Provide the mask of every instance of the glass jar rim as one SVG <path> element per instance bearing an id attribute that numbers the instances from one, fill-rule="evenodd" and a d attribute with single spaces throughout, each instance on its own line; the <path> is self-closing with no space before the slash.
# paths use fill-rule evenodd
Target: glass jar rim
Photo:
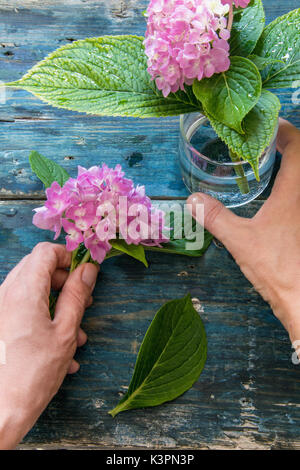
<path id="1" fill-rule="evenodd" d="M 208 157 L 196 150 L 193 146 L 188 140 L 186 136 L 186 133 L 183 128 L 183 121 L 186 114 L 180 114 L 180 131 L 181 135 L 185 142 L 189 146 L 189 150 L 196 154 L 200 158 L 216 166 L 232 166 L 230 167 L 245 165 L 251 165 L 248 161 L 241 160 L 237 162 L 218 162 Z M 272 144 L 277 135 L 279 126 L 279 120 L 278 118 L 274 131 L 272 138 L 269 144 L 263 152 L 260 159 L 263 155 Z M 210 121 L 204 114 L 199 113 L 199 119 L 203 118 L 203 120 Z"/>

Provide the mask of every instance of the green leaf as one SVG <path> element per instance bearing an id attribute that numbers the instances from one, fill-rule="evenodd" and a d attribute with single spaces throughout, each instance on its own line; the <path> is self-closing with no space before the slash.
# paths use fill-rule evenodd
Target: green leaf
<path id="1" fill-rule="evenodd" d="M 241 135 L 213 118 L 209 117 L 211 123 L 216 132 L 222 140 L 226 143 L 230 150 L 244 160 L 248 161 L 251 165 L 255 173 L 257 179 L 259 179 L 259 159 L 266 148 L 270 143 L 276 129 L 280 107 L 280 102 L 277 96 L 266 90 L 263 90 L 260 98 L 257 104 L 244 119 L 244 123 L 245 135 Z"/>
<path id="2" fill-rule="evenodd" d="M 260 75 L 256 66 L 248 59 L 241 57 L 231 57 L 231 65 L 228 71 L 214 75 L 208 79 L 196 80 L 193 85 L 193 90 L 196 97 L 202 104 L 206 113 L 213 117 L 224 124 L 242 134 L 244 133 L 241 123 L 244 118 L 257 102 L 261 93 L 262 84 Z"/>
<path id="3" fill-rule="evenodd" d="M 68 173 L 59 165 L 51 160 L 43 156 L 36 151 L 32 151 L 29 156 L 29 160 L 32 170 L 37 176 L 44 184 L 46 188 L 50 187 L 52 183 L 56 181 L 62 187 L 70 177 Z"/>
<path id="4" fill-rule="evenodd" d="M 135 244 L 128 245 L 125 241 L 125 240 L 120 239 L 116 239 L 114 240 L 110 240 L 110 243 L 114 249 L 126 254 L 140 261 L 147 267 L 149 266 L 145 257 L 145 253 L 144 246 L 142 245 L 133 245 Z"/>
<path id="5" fill-rule="evenodd" d="M 275 63 L 266 68 L 262 73 L 263 87 L 268 88 L 283 88 L 298 87 L 297 81 L 299 80 L 300 72 L 300 8 L 278 18 L 267 26 L 264 30 L 253 53 L 262 57 L 283 61 L 283 63 Z"/>
<path id="6" fill-rule="evenodd" d="M 173 203 L 170 205 L 165 202 L 154 205 L 165 213 L 165 225 L 169 227 L 170 231 L 166 233 L 170 240 L 168 243 L 161 243 L 162 247 L 152 246 L 144 246 L 145 251 L 159 252 L 177 255 L 182 255 L 192 257 L 200 257 L 206 252 L 212 241 L 213 236 L 196 222 L 187 209 L 183 210 L 183 204 L 179 203 Z M 204 231 L 203 246 L 199 249 L 188 249 L 191 242 L 195 243 L 197 234 L 201 233 L 202 229 Z"/>
<path id="7" fill-rule="evenodd" d="M 258 56 L 254 54 L 253 54 L 248 57 L 256 66 L 260 71 L 264 69 L 269 65 L 272 65 L 278 63 L 283 63 L 283 61 L 276 59 L 269 58 L 263 57 Z"/>
<path id="8" fill-rule="evenodd" d="M 248 7 L 241 10 L 236 10 L 234 14 L 234 20 L 231 32 L 230 43 L 230 55 L 236 55 L 247 56 L 253 51 L 260 36 L 264 28 L 265 22 L 265 15 L 263 5 L 261 0 L 252 0 Z"/>
<path id="9" fill-rule="evenodd" d="M 155 247 L 145 247 L 145 251 L 149 251 L 167 253 L 178 255 L 181 255 L 193 257 L 200 257 L 206 252 L 210 245 L 213 239 L 213 237 L 209 232 L 205 231 L 204 234 L 204 243 L 202 248 L 198 250 L 186 250 L 186 244 L 188 243 L 188 239 L 173 240 L 166 244 L 162 244 L 163 248 Z"/>
<path id="10" fill-rule="evenodd" d="M 181 238 L 176 239 L 174 236 L 174 225 L 175 215 L 173 210 L 173 206 L 171 206 L 170 217 L 170 221 L 166 221 L 166 225 L 171 229 L 167 234 L 171 240 L 167 243 L 161 243 L 161 247 L 144 245 L 143 247 L 144 251 L 156 252 L 169 254 L 189 256 L 190 257 L 200 257 L 206 252 L 212 241 L 213 237 L 208 231 L 204 230 L 204 235 L 203 246 L 199 249 L 191 250 L 193 249 L 187 249 L 188 245 L 195 240 L 195 234 L 197 230 L 203 230 L 197 222 L 192 217 L 188 212 L 191 219 L 190 233 L 184 233 L 184 227 L 185 217 L 181 207 L 175 207 L 179 212 L 179 217 L 182 216 L 181 226 L 180 230 L 181 234 L 177 233 Z M 113 245 L 113 249 L 107 254 L 106 259 L 124 254 L 125 253 L 130 254 L 124 250 L 135 246 L 131 245 L 127 245 L 123 240 L 118 239 L 110 242 Z M 169 207 L 164 201 L 164 203 L 154 205 L 158 208 L 166 213 Z M 122 240 L 122 246 L 118 243 Z M 123 252 L 119 251 L 123 248 Z"/>
<path id="11" fill-rule="evenodd" d="M 147 70 L 147 59 L 143 45 L 144 37 L 128 36 L 107 36 L 76 41 L 60 48 L 34 67 L 21 80 L 6 85 L 24 89 L 31 92 L 51 105 L 76 111 L 105 116 L 130 116 L 143 118 L 150 117 L 168 116 L 197 111 L 199 107 L 194 97 L 181 91 L 164 98 L 162 94 L 156 87 Z"/>
<path id="12" fill-rule="evenodd" d="M 207 350 L 207 341 L 204 326 L 199 315 L 194 308 L 189 294 L 182 299 L 169 301 L 160 309 L 154 318 L 144 338 L 138 355 L 133 376 L 127 393 L 115 408 L 109 412 L 113 417 L 124 410 L 156 406 L 176 398 L 190 388 L 198 379 L 205 365 Z"/>

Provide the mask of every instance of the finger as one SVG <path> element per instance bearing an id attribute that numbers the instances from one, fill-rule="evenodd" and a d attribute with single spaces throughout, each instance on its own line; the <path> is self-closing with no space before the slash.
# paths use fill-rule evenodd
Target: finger
<path id="1" fill-rule="evenodd" d="M 77 338 L 77 345 L 78 347 L 82 347 L 85 343 L 86 344 L 88 338 L 87 337 L 86 333 L 80 328 L 79 327 Z"/>
<path id="2" fill-rule="evenodd" d="M 300 131 L 289 122 L 282 119 L 281 118 L 277 140 L 277 149 L 281 152 L 283 157 L 281 163 L 280 169 L 275 182 L 273 190 L 273 194 L 279 193 L 277 191 L 286 192 L 286 188 L 288 187 L 290 191 L 296 191 L 299 195 L 300 187 L 299 183 L 300 173 Z"/>
<path id="3" fill-rule="evenodd" d="M 228 209 L 219 201 L 203 193 L 195 193 L 188 198 L 187 202 L 189 211 L 191 212 L 193 216 L 200 224 L 203 223 L 202 218 L 202 212 L 201 207 L 204 207 L 204 224 L 205 228 L 226 246 L 231 251 L 241 244 L 238 240 L 240 240 L 244 231 L 244 227 L 247 223 L 249 221 L 236 215 Z"/>
<path id="4" fill-rule="evenodd" d="M 300 137 L 300 130 L 298 129 L 294 126 L 288 121 L 281 118 L 279 120 L 279 126 L 277 138 L 277 148 L 279 152 L 283 154 L 287 147 L 292 143 L 296 141 L 299 143 Z"/>
<path id="5" fill-rule="evenodd" d="M 73 359 L 71 363 L 67 372 L 69 374 L 74 374 L 78 372 L 80 368 L 80 364 L 75 360 Z"/>
<path id="6" fill-rule="evenodd" d="M 53 274 L 51 282 L 51 288 L 58 291 L 61 290 L 68 277 L 69 273 L 69 272 L 63 269 L 57 269 Z"/>
<path id="7" fill-rule="evenodd" d="M 30 263 L 39 274 L 44 274 L 45 272 L 51 277 L 57 269 L 65 269 L 69 267 L 71 263 L 71 253 L 67 251 L 64 245 L 55 244 L 46 242 L 38 244 L 33 250 L 29 258 Z"/>
<path id="8" fill-rule="evenodd" d="M 95 285 L 99 269 L 98 267 L 91 263 L 87 263 L 78 267 L 75 271 L 70 274 L 59 296 L 56 307 L 54 322 L 62 326 L 64 330 L 70 329 L 75 328 L 77 332 L 79 327 L 85 310 L 90 300 L 91 295 Z"/>
<path id="9" fill-rule="evenodd" d="M 71 253 L 67 251 L 65 246 L 61 245 L 44 242 L 37 245 L 26 259 L 26 260 L 18 274 L 19 281 L 26 288 L 35 289 L 35 296 L 38 296 L 48 298 L 51 286 L 51 279 L 54 273 L 58 269 L 63 269 L 69 267 L 71 262 Z"/>

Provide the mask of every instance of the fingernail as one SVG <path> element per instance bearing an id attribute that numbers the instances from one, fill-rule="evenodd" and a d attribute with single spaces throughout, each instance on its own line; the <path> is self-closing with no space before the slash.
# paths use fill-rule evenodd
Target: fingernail
<path id="1" fill-rule="evenodd" d="M 187 201 L 187 204 L 193 206 L 190 208 L 188 207 L 189 211 L 191 209 L 193 214 L 195 213 L 195 209 L 198 204 L 201 205 L 205 204 L 204 203 L 204 199 L 201 194 L 197 193 L 195 193 L 190 196 Z"/>
<path id="2" fill-rule="evenodd" d="M 92 291 L 94 289 L 98 273 L 98 269 L 94 264 L 90 263 L 89 263 L 85 265 L 82 274 L 82 281 L 89 287 L 90 287 Z"/>

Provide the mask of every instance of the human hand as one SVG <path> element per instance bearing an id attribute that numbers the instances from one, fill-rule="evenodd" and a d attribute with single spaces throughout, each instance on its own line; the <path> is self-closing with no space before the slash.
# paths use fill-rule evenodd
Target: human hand
<path id="1" fill-rule="evenodd" d="M 71 255 L 64 246 L 47 243 L 41 243 L 10 272 L 0 288 L 0 339 L 6 350 L 6 365 L 0 365 L 0 449 L 13 449 L 29 430 L 57 392 L 67 373 L 76 373 L 80 366 L 73 358 L 77 347 L 83 345 L 87 338 L 80 325 L 85 308 L 92 303 L 91 295 L 94 288 L 99 268 L 92 264 L 81 265 L 69 275 L 66 269 L 71 264 Z M 49 311 L 49 297 L 51 285 L 56 290 L 62 289 L 56 307 L 54 320 L 51 321 Z"/>
<path id="2" fill-rule="evenodd" d="M 205 194 L 197 193 L 189 197 L 188 204 L 192 204 L 192 213 L 196 216 L 196 204 L 204 204 L 204 222 L 205 228 L 221 241 L 231 254 L 248 280 L 252 283 L 254 287 L 270 305 L 275 315 L 282 323 L 287 330 L 292 342 L 300 339 L 300 131 L 282 118 L 280 122 L 277 146 L 283 156 L 280 170 L 278 174 L 270 197 L 252 219 L 243 218 L 236 215 L 225 207 L 218 201 Z"/>

